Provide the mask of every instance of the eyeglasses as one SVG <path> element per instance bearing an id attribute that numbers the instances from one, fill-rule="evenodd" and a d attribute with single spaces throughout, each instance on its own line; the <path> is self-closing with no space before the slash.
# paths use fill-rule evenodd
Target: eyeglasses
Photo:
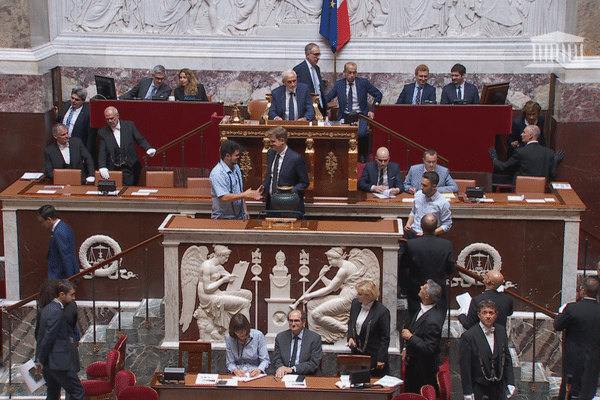
<path id="1" fill-rule="evenodd" d="M 291 323 L 298 323 L 302 321 L 301 319 L 288 319 L 288 322 Z"/>

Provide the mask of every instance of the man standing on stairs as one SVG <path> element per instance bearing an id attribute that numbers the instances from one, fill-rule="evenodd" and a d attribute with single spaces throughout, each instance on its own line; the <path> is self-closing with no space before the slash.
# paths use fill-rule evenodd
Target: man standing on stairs
<path id="1" fill-rule="evenodd" d="M 501 272 L 497 270 L 491 270 L 484 276 L 485 291 L 481 294 L 474 297 L 471 302 L 467 314 L 459 314 L 458 319 L 464 328 L 468 329 L 479 322 L 478 313 L 478 304 L 484 300 L 492 300 L 496 304 L 498 312 L 498 316 L 495 323 L 498 323 L 506 328 L 507 318 L 513 314 L 513 300 L 512 296 L 506 293 L 500 288 L 504 282 L 504 278 Z"/>

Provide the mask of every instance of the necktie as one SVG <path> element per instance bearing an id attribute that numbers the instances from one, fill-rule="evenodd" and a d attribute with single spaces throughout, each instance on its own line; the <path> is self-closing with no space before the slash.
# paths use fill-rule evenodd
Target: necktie
<path id="1" fill-rule="evenodd" d="M 295 120 L 294 103 L 294 97 L 295 93 L 293 92 L 291 93 L 290 94 L 289 105 L 288 116 L 288 120 Z"/>
<path id="2" fill-rule="evenodd" d="M 417 93 L 416 97 L 415 104 L 421 104 L 421 91 L 422 89 L 419 85 L 417 88 Z"/>
<path id="3" fill-rule="evenodd" d="M 457 86 L 457 99 L 462 100 L 462 95 L 461 86 Z"/>
<path id="4" fill-rule="evenodd" d="M 378 184 L 380 187 L 383 183 L 383 169 L 379 169 L 379 173 Z"/>
<path id="5" fill-rule="evenodd" d="M 68 129 L 69 133 L 69 136 L 71 136 L 72 132 L 72 128 L 70 127 L 70 123 L 74 113 L 74 108 L 70 106 L 70 110 L 65 124 Z"/>
<path id="6" fill-rule="evenodd" d="M 353 108 L 353 83 L 349 83 L 348 100 L 348 104 L 347 113 L 348 113 L 352 112 Z"/>
<path id="7" fill-rule="evenodd" d="M 154 83 L 151 83 L 151 84 L 149 87 L 147 92 L 144 97 L 144 100 L 151 100 L 155 92 L 155 88 Z"/>
<path id="8" fill-rule="evenodd" d="M 296 363 L 296 355 L 298 348 L 298 336 L 294 336 L 293 341 L 294 339 L 294 343 L 292 352 L 290 360 L 289 367 L 293 367 Z"/>
<path id="9" fill-rule="evenodd" d="M 157 93 L 157 89 L 159 89 L 155 86 L 152 91 L 152 96 L 155 96 Z"/>
<path id="10" fill-rule="evenodd" d="M 323 106 L 323 102 L 321 97 L 320 84 L 318 77 L 316 73 L 316 69 L 313 67 L 311 67 L 312 76 L 313 84 L 315 89 L 315 93 L 319 95 L 319 103 L 321 106 L 322 107 Z"/>
<path id="11" fill-rule="evenodd" d="M 278 170 L 279 166 L 280 156 L 281 155 L 277 154 L 273 163 L 272 169 L 273 171 L 273 176 L 271 184 L 271 194 L 273 194 L 277 193 L 278 177 Z"/>

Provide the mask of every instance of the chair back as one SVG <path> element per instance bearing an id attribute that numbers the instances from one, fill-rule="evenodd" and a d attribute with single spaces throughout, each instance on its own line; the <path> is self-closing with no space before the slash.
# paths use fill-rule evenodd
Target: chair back
<path id="1" fill-rule="evenodd" d="M 440 400 L 451 400 L 451 378 L 449 370 L 441 369 L 437 374 L 437 380 L 439 388 L 440 396 Z"/>
<path id="2" fill-rule="evenodd" d="M 117 371 L 120 371 L 124 369 L 124 365 L 126 356 L 126 344 L 128 336 L 123 334 L 118 340 L 115 345 L 114 350 L 120 351 L 119 352 L 119 362 L 117 366 Z"/>
<path id="3" fill-rule="evenodd" d="M 80 186 L 82 182 L 81 175 L 81 169 L 54 169 L 54 174 L 53 183 L 56 185 L 67 185 Z"/>
<path id="4" fill-rule="evenodd" d="M 122 390 L 118 395 L 118 400 L 159 400 L 159 395 L 153 388 L 145 386 L 131 386 L 133 387 L 128 387 Z"/>
<path id="5" fill-rule="evenodd" d="M 337 374 L 339 377 L 342 373 L 342 367 L 346 368 L 344 374 L 348 374 L 352 371 L 363 369 L 371 369 L 371 356 L 365 355 L 337 355 Z"/>
<path id="6" fill-rule="evenodd" d="M 458 192 L 459 194 L 463 194 L 466 192 L 466 188 L 472 186 L 476 186 L 476 180 L 472 179 L 454 179 L 455 182 L 458 186 Z"/>
<path id="7" fill-rule="evenodd" d="M 161 187 L 165 188 L 174 187 L 174 171 L 146 171 L 146 187 Z"/>
<path id="8" fill-rule="evenodd" d="M 211 342 L 191 341 L 179 341 L 179 353 L 178 366 L 182 368 L 183 356 L 184 351 L 188 353 L 187 370 L 188 373 L 202 373 L 203 359 L 203 353 L 207 353 L 207 372 L 211 373 L 212 356 L 211 351 Z"/>
<path id="9" fill-rule="evenodd" d="M 411 393 L 402 393 L 395 396 L 394 396 L 392 400 L 428 400 L 423 396 L 419 394 Z"/>
<path id="10" fill-rule="evenodd" d="M 430 385 L 425 385 L 421 387 L 421 395 L 425 397 L 428 400 L 436 400 L 437 398 L 436 391 L 434 387 Z"/>
<path id="11" fill-rule="evenodd" d="M 187 187 L 190 188 L 194 188 L 211 189 L 210 179 L 208 178 L 196 177 L 188 177 L 187 180 Z"/>
<path id="12" fill-rule="evenodd" d="M 247 109 L 251 120 L 260 120 L 261 117 L 267 106 L 268 102 L 268 100 L 264 99 L 256 99 L 249 101 Z"/>
<path id="13" fill-rule="evenodd" d="M 515 193 L 544 193 L 546 181 L 544 177 L 524 176 L 517 176 Z"/>
<path id="14" fill-rule="evenodd" d="M 123 185 L 123 175 L 122 171 L 109 171 L 109 180 L 114 180 L 117 187 L 122 187 Z M 95 174 L 96 182 L 98 182 L 101 180 L 105 180 L 105 179 L 101 177 L 99 171 L 95 171 Z"/>
<path id="15" fill-rule="evenodd" d="M 109 378 L 111 388 L 114 388 L 115 383 L 115 379 L 117 371 L 117 365 L 119 361 L 119 351 L 115 350 L 110 350 L 107 356 L 107 374 Z"/>
<path id="16" fill-rule="evenodd" d="M 124 388 L 135 386 L 136 382 L 136 378 L 134 373 L 130 371 L 122 370 L 117 373 L 115 379 L 115 392 L 118 398 L 120 398 L 120 393 Z"/>

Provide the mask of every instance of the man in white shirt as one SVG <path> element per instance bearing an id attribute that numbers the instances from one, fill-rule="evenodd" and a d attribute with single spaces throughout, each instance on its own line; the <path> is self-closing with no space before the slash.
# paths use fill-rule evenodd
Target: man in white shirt
<path id="1" fill-rule="evenodd" d="M 52 129 L 52 134 L 56 142 L 46 148 L 44 153 L 45 161 L 44 173 L 50 178 L 54 178 L 54 169 L 77 169 L 81 170 L 82 179 L 86 179 L 86 183 L 93 184 L 95 180 L 94 173 L 95 169 L 93 160 L 91 156 L 80 139 L 75 137 L 69 138 L 68 128 L 62 124 L 57 124 Z"/>
<path id="2" fill-rule="evenodd" d="M 321 54 L 319 46 L 314 43 L 309 43 L 305 48 L 306 59 L 294 67 L 293 69 L 297 76 L 297 81 L 308 85 L 310 93 L 319 94 L 319 109 L 324 118 L 327 110 L 327 104 L 324 99 L 325 93 L 325 83 L 321 76 L 321 72 L 319 67 L 317 64 L 320 58 Z"/>

